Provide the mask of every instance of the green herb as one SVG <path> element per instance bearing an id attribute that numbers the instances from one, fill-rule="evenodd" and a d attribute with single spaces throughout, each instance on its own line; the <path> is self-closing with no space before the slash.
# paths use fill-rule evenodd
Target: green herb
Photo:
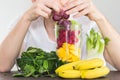
<path id="1" fill-rule="evenodd" d="M 38 77 L 42 75 L 49 75 L 49 76 L 53 74 L 54 74 L 55 69 L 62 65 L 63 64 L 64 64 L 57 56 L 55 51 L 51 51 L 50 53 L 46 52 L 39 48 L 29 47 L 26 52 L 23 52 L 21 58 L 18 58 L 17 61 L 18 66 L 20 67 L 21 73 L 16 74 L 12 75 L 16 77 L 19 76 L 17 77 L 21 76 L 28 77 L 32 76 L 34 77 Z"/>

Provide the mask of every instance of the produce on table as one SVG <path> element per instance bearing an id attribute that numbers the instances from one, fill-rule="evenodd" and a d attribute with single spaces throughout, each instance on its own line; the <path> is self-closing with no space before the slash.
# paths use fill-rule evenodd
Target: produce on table
<path id="1" fill-rule="evenodd" d="M 110 70 L 104 65 L 104 60 L 99 57 L 93 54 L 103 54 L 103 52 L 105 44 L 104 40 L 99 32 L 95 32 L 94 29 L 91 30 L 89 35 L 87 35 L 87 49 L 88 53 L 87 60 L 80 60 L 80 54 L 81 56 L 80 49 L 80 26 L 77 22 L 72 20 L 68 20 L 68 17 L 67 20 L 63 17 L 58 18 L 60 19 L 55 19 L 55 17 L 52 19 L 55 20 L 57 24 L 57 41 L 58 45 L 57 50 L 56 52 L 58 57 L 63 61 L 70 62 L 70 63 L 65 64 L 57 68 L 55 71 L 58 76 L 64 78 L 76 78 L 89 79 L 102 77 L 108 74 Z M 60 13 L 57 15 L 59 15 Z M 106 40 L 108 40 L 107 38 Z M 98 44 L 99 42 L 99 46 Z M 90 56 L 89 54 L 90 52 Z"/>
<path id="2" fill-rule="evenodd" d="M 79 25 L 76 21 L 72 20 L 68 20 L 69 16 L 69 15 L 66 14 L 65 11 L 62 10 L 60 13 L 54 12 L 53 13 L 53 20 L 56 21 L 57 31 L 57 45 L 58 43 L 57 50 L 57 54 L 60 60 L 61 59 L 63 61 L 67 62 L 71 62 L 80 60 L 81 51 L 80 46 L 80 31 L 81 27 L 80 29 L 80 23 Z"/>
<path id="3" fill-rule="evenodd" d="M 17 63 L 20 69 L 21 73 L 15 74 L 12 76 L 21 76 L 28 77 L 32 76 L 34 77 L 38 77 L 42 75 L 49 75 L 53 74 L 56 68 L 61 65 L 64 64 L 57 56 L 55 51 L 51 51 L 50 53 L 46 52 L 39 48 L 29 47 L 26 52 L 23 52 L 21 58 L 19 58 L 17 59 Z"/>
<path id="4" fill-rule="evenodd" d="M 55 71 L 58 76 L 64 78 L 77 78 L 88 79 L 97 78 L 105 76 L 110 72 L 109 68 L 108 68 L 102 64 L 105 62 L 101 59 L 99 58 L 92 58 L 94 59 L 82 60 L 73 62 L 65 64 L 57 68 Z"/>
<path id="5" fill-rule="evenodd" d="M 23 52 L 21 58 L 18 58 L 17 61 L 18 67 L 19 67 L 21 72 L 12 76 L 18 76 L 28 77 L 33 76 L 31 77 L 48 76 L 53 76 L 52 74 L 56 73 L 59 77 L 66 78 L 76 78 L 89 79 L 102 77 L 107 75 L 110 71 L 104 64 L 104 60 L 102 59 L 97 55 L 102 54 L 103 54 L 105 43 L 107 44 L 109 40 L 108 38 L 103 39 L 100 33 L 99 32 L 95 32 L 94 29 L 91 29 L 90 34 L 87 35 L 87 40 L 86 42 L 88 55 L 88 59 L 86 60 L 81 60 L 80 57 L 81 53 L 80 44 L 80 26 L 76 21 L 72 20 L 68 20 L 69 16 L 69 15 L 66 14 L 65 11 L 61 11 L 60 13 L 57 13 L 53 11 L 53 20 L 56 21 L 57 27 L 57 41 L 58 45 L 57 47 L 57 51 L 46 52 L 39 48 L 29 47 L 26 52 Z M 95 57 L 90 57 L 93 56 Z M 95 58 L 96 57 L 98 58 Z"/>

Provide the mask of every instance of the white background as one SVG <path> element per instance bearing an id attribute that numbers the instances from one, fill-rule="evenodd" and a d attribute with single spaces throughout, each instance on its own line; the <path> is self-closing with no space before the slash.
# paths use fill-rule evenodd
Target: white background
<path id="1" fill-rule="evenodd" d="M 7 27 L 14 18 L 21 13 L 25 11 L 32 5 L 31 0 L 0 0 L 0 42 L 3 38 L 6 30 L 7 28 Z M 120 0 L 93 0 L 95 4 L 99 9 L 108 19 L 118 32 L 120 32 L 120 9 L 119 9 L 120 7 L 119 2 L 120 4 Z"/>
<path id="2" fill-rule="evenodd" d="M 0 0 L 0 42 L 4 37 L 6 29 L 7 31 L 8 26 L 16 17 L 17 16 L 21 14 L 21 13 L 26 11 L 32 4 L 31 0 Z"/>

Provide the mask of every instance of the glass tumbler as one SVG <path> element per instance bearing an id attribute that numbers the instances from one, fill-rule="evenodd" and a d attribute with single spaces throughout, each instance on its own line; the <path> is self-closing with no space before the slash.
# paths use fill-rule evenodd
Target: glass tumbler
<path id="1" fill-rule="evenodd" d="M 56 36 L 57 44 L 57 48 L 56 52 L 60 60 L 67 62 L 72 62 L 80 60 L 81 54 L 81 25 L 74 20 L 61 20 L 63 21 L 59 21 L 59 23 L 56 23 Z"/>

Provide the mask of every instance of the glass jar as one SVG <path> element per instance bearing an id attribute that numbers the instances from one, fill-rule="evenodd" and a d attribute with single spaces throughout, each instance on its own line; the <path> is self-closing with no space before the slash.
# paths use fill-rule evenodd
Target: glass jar
<path id="1" fill-rule="evenodd" d="M 59 21 L 59 23 L 56 23 L 56 33 L 57 47 L 57 51 L 56 51 L 59 58 L 60 59 L 63 61 L 68 62 L 72 62 L 80 60 L 81 54 L 81 39 L 80 41 L 81 37 L 80 39 L 81 31 L 81 25 L 75 21 L 73 20 L 61 20 L 63 21 Z"/>

